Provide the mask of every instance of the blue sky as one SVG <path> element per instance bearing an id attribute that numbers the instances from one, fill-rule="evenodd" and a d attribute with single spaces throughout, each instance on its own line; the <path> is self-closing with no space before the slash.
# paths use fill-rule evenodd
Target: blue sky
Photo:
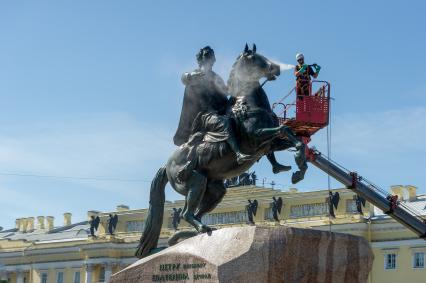
<path id="1" fill-rule="evenodd" d="M 421 193 L 426 193 L 424 166 L 426 127 L 426 83 L 423 75 L 426 64 L 424 26 L 424 1 L 325 1 L 217 1 L 204 4 L 199 1 L 2 1 L 0 7 L 0 227 L 13 228 L 15 218 L 43 215 L 56 216 L 56 224 L 62 224 L 62 212 L 72 212 L 74 221 L 85 220 L 87 210 L 111 211 L 118 204 L 126 204 L 134 208 L 147 207 L 150 180 L 174 148 L 172 140 L 180 113 L 183 90 L 179 75 L 196 67 L 194 55 L 200 48 L 208 44 L 215 49 L 217 57 L 215 69 L 226 80 L 232 63 L 246 42 L 257 44 L 258 52 L 270 58 L 293 65 L 296 52 L 303 52 L 309 64 L 315 62 L 323 66 L 319 77 L 332 83 L 332 158 L 385 188 L 397 184 L 410 184 L 418 186 Z M 267 84 L 265 88 L 272 102 L 280 98 L 295 84 L 291 72 L 285 72 L 275 81 Z M 291 187 L 289 174 L 273 175 L 267 161 L 263 159 L 254 167 L 259 177 L 279 184 L 277 188 L 285 190 Z M 301 190 L 327 189 L 327 176 L 311 166 L 305 180 L 295 186 Z M 325 152 L 326 138 L 324 129 L 314 137 L 312 144 Z M 18 176 L 13 174 L 100 178 L 104 180 Z M 294 165 L 290 154 L 278 154 L 281 162 Z M 167 197 L 171 200 L 181 197 L 168 188 Z M 340 187 L 334 181 L 332 187 Z"/>

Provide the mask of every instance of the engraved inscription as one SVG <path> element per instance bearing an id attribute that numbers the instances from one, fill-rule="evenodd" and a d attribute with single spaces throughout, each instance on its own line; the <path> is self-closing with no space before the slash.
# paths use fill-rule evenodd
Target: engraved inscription
<path id="1" fill-rule="evenodd" d="M 193 280 L 197 281 L 200 280 L 204 280 L 211 279 L 212 275 L 209 273 L 202 273 L 202 269 L 206 268 L 206 262 L 201 262 L 197 263 L 165 263 L 159 265 L 159 270 L 162 274 L 152 274 L 152 282 L 182 281 L 189 280 L 189 275 L 187 271 L 190 269 L 197 270 L 201 273 L 193 274 Z M 165 274 L 162 272 L 174 272 Z"/>

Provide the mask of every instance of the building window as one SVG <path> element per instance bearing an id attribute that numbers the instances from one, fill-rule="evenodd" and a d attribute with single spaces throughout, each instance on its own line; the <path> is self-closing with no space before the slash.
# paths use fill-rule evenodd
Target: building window
<path id="1" fill-rule="evenodd" d="M 328 204 L 326 203 L 316 203 L 312 204 L 308 204 L 296 205 L 291 206 L 290 211 L 290 217 L 294 218 L 301 217 L 317 216 L 322 215 L 327 215 L 328 213 Z"/>
<path id="2" fill-rule="evenodd" d="M 247 222 L 247 215 L 246 211 L 232 211 L 234 212 L 214 213 L 205 215 L 202 219 L 203 223 L 207 225 L 228 224 L 239 223 L 243 223 Z"/>
<path id="3" fill-rule="evenodd" d="M 74 274 L 74 283 L 80 283 L 81 278 L 80 271 L 76 271 Z"/>
<path id="4" fill-rule="evenodd" d="M 273 211 L 272 207 L 265 209 L 265 213 L 264 216 L 265 220 L 274 220 L 273 215 Z"/>
<path id="5" fill-rule="evenodd" d="M 346 212 L 349 213 L 358 213 L 356 202 L 355 200 L 349 199 L 347 200 L 346 201 Z"/>
<path id="6" fill-rule="evenodd" d="M 62 272 L 57 272 L 57 278 L 56 282 L 59 283 L 64 283 L 64 273 Z"/>
<path id="7" fill-rule="evenodd" d="M 101 266 L 103 267 L 100 267 L 99 280 L 99 282 L 105 282 L 105 267 Z"/>
<path id="8" fill-rule="evenodd" d="M 423 252 L 415 252 L 413 255 L 413 268 L 424 268 L 425 266 L 425 253 Z"/>
<path id="9" fill-rule="evenodd" d="M 385 255 L 385 269 L 387 270 L 391 270 L 396 269 L 396 254 L 392 253 Z"/>
<path id="10" fill-rule="evenodd" d="M 48 274 L 46 273 L 42 273 L 41 276 L 41 283 L 47 283 L 48 281 Z"/>
<path id="11" fill-rule="evenodd" d="M 144 221 L 127 221 L 126 224 L 127 232 L 142 232 L 144 227 Z"/>

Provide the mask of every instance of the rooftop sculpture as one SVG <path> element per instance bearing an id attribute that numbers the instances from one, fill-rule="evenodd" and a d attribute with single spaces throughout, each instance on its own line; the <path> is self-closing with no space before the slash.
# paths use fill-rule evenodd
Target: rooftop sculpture
<path id="1" fill-rule="evenodd" d="M 100 219 L 99 216 L 95 216 L 93 214 L 90 218 L 89 224 L 90 226 L 90 234 L 92 237 L 96 237 L 95 233 L 98 229 L 100 223 Z"/>
<path id="2" fill-rule="evenodd" d="M 118 217 L 115 213 L 115 215 L 109 214 L 109 217 L 107 223 L 108 229 L 108 233 L 111 235 L 113 235 L 118 223 Z"/>

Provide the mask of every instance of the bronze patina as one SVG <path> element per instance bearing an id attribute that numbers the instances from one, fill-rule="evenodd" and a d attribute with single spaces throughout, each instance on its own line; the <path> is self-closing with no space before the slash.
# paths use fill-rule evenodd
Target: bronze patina
<path id="1" fill-rule="evenodd" d="M 255 44 L 252 49 L 246 46 L 233 65 L 227 85 L 223 81 L 212 69 L 215 60 L 213 50 L 209 47 L 202 48 L 196 57 L 200 67 L 193 72 L 184 74 L 182 79 L 185 85 L 184 101 L 179 126 L 174 139 L 175 144 L 179 145 L 165 165 L 159 169 L 151 184 L 150 193 L 150 205 L 143 233 L 136 254 L 140 258 L 147 256 L 157 245 L 163 220 L 166 184 L 170 183 L 174 190 L 185 196 L 185 204 L 180 216 L 200 233 L 212 231 L 210 227 L 202 223 L 202 216 L 211 211 L 220 203 L 226 192 L 224 180 L 240 175 L 247 170 L 265 154 L 271 162 L 275 174 L 290 169 L 276 162 L 273 152 L 295 148 L 295 159 L 299 169 L 292 177 L 292 183 L 302 180 L 307 168 L 305 154 L 305 146 L 288 127 L 279 125 L 277 117 L 272 110 L 267 96 L 259 81 L 262 77 L 273 81 L 280 73 L 279 66 L 257 52 Z M 227 95 L 232 96 L 228 100 Z"/>

